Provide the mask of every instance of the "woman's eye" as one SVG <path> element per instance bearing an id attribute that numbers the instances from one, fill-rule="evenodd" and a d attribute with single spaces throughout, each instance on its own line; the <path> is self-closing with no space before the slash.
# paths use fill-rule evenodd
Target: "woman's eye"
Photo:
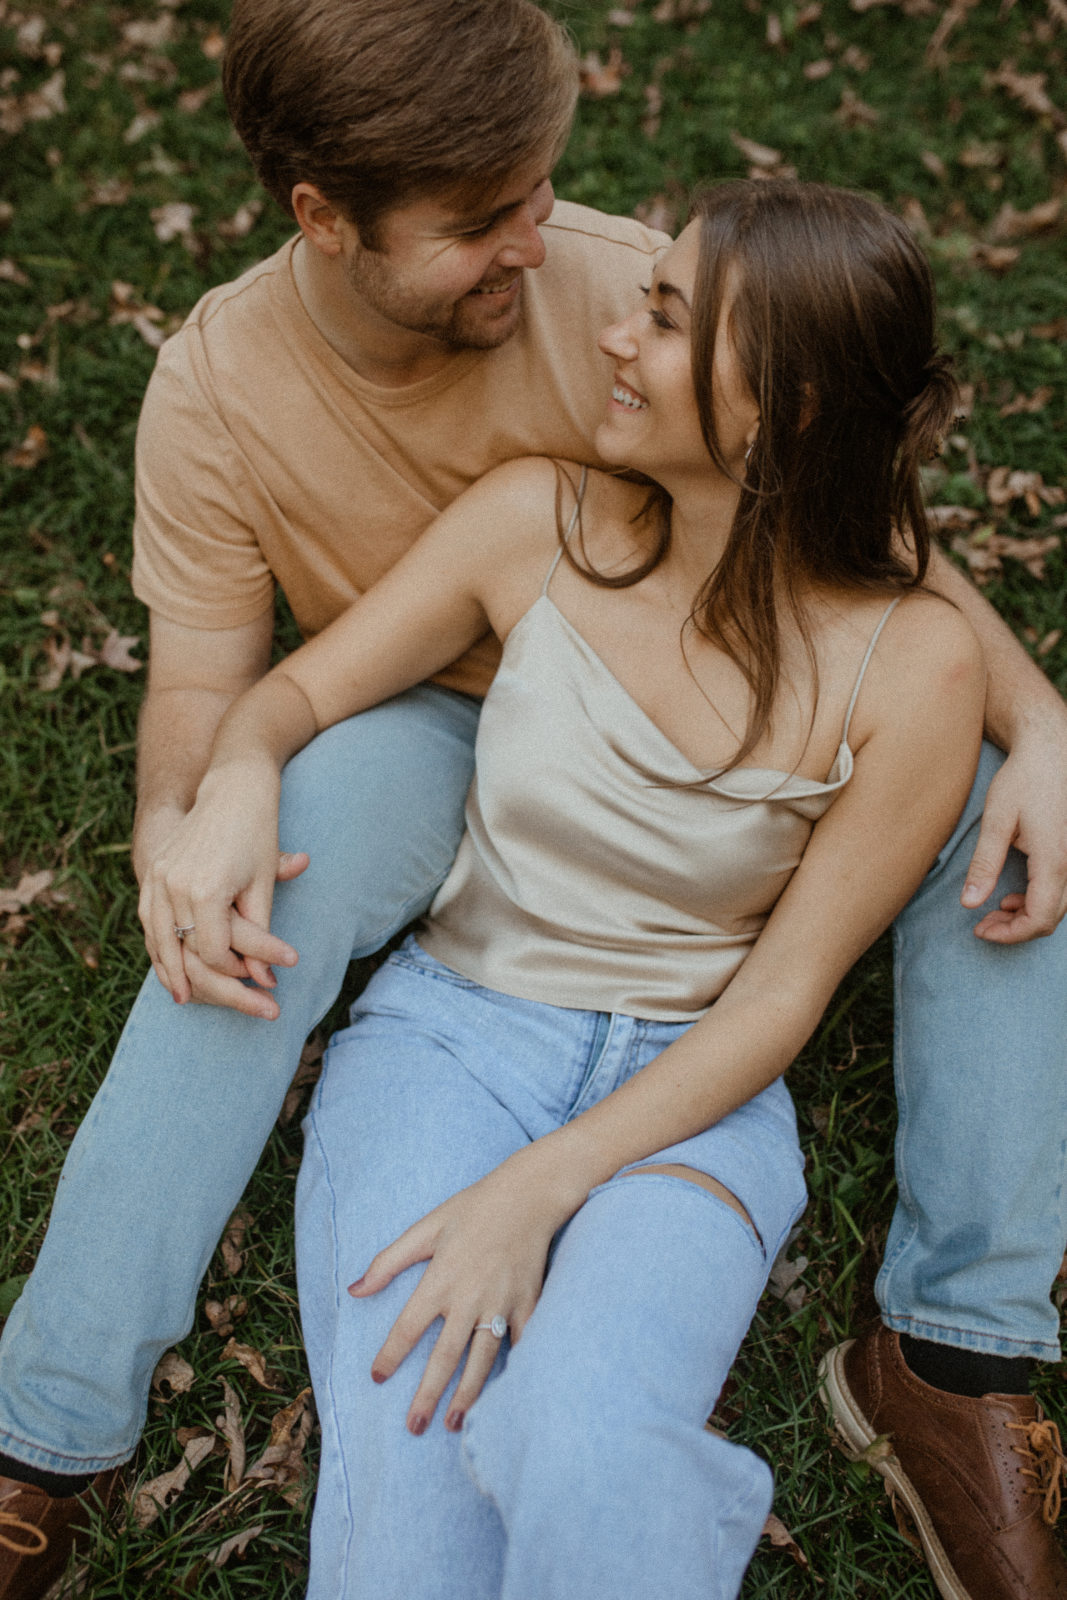
<path id="1" fill-rule="evenodd" d="M 648 304 L 645 311 L 653 325 L 661 330 L 672 330 L 675 326 L 662 311 Z M 651 293 L 650 287 L 642 287 L 640 291 L 647 301 Z"/>

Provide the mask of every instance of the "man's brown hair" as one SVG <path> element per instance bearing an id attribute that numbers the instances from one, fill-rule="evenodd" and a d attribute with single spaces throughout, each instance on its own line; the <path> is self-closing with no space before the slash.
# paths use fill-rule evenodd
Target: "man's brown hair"
<path id="1" fill-rule="evenodd" d="M 531 0 L 234 0 L 223 82 L 230 115 L 264 186 L 287 212 L 295 183 L 310 182 L 358 228 L 364 246 L 380 249 L 380 226 L 387 211 L 434 192 L 459 201 L 493 193 L 515 169 L 543 151 L 550 162 L 560 152 L 571 123 L 577 91 L 576 56 L 564 30 Z"/>

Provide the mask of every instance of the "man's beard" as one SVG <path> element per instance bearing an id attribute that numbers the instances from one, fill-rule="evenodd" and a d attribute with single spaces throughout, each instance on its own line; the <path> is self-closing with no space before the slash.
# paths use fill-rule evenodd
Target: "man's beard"
<path id="1" fill-rule="evenodd" d="M 517 296 L 493 316 L 493 296 L 485 295 L 487 305 L 483 311 L 478 304 L 479 296 L 470 293 L 454 301 L 435 301 L 400 286 L 380 256 L 373 252 L 362 250 L 345 265 L 349 281 L 358 296 L 368 302 L 377 313 L 405 330 L 432 338 L 450 350 L 493 349 L 505 343 L 517 329 L 520 318 L 521 285 Z"/>

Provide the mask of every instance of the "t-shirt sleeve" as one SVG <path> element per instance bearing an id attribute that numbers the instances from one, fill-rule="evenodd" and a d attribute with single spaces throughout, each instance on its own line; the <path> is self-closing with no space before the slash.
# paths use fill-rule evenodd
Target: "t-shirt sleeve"
<path id="1" fill-rule="evenodd" d="M 164 347 L 146 392 L 138 427 L 136 447 L 136 503 L 132 584 L 138 598 L 165 618 L 185 626 L 212 629 L 241 626 L 254 620 L 273 604 L 274 579 L 255 532 L 255 505 L 258 498 L 249 470 L 217 410 L 189 372 L 182 372 Z"/>

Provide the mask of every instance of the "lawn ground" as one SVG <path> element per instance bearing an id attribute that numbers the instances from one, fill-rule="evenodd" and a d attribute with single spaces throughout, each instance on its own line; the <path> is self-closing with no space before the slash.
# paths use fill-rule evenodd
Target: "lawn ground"
<path id="1" fill-rule="evenodd" d="M 39 1245 L 62 1155 L 104 1071 L 144 968 L 128 858 L 136 714 L 145 657 L 145 616 L 128 591 L 134 424 L 157 344 L 204 290 L 273 250 L 290 226 L 261 196 L 223 114 L 217 74 L 227 10 L 220 0 L 113 6 L 90 0 L 16 6 L 0 0 L 0 746 L 4 814 L 0 866 L 0 1152 L 0 1311 L 6 1311 Z M 971 412 L 928 477 L 946 539 L 1061 689 L 1067 680 L 1062 537 L 1067 479 L 1067 92 L 1067 9 L 1062 0 L 825 0 L 822 5 L 759 0 L 586 0 L 560 7 L 584 54 L 586 93 L 557 185 L 563 196 L 672 226 L 697 180 L 781 169 L 869 189 L 903 212 L 927 243 L 942 295 L 945 342 L 960 358 Z M 879 946 L 849 978 L 792 1076 L 809 1158 L 811 1205 L 790 1253 L 806 1262 L 787 1300 L 768 1295 L 719 1414 L 732 1435 L 764 1452 L 778 1476 L 777 1511 L 810 1565 L 763 1545 L 746 1580 L 745 1596 L 930 1599 L 934 1589 L 868 1468 L 847 1465 L 831 1443 L 813 1388 L 818 1355 L 865 1320 L 892 1199 L 891 1001 L 887 949 Z M 301 1595 L 310 1473 L 226 1488 L 239 1418 L 251 1462 L 267 1447 L 272 1419 L 305 1388 L 290 1245 L 292 1180 L 299 1158 L 298 1116 L 276 1132 L 247 1195 L 244 1235 L 214 1261 L 193 1332 L 179 1349 L 194 1381 L 156 1397 L 131 1479 L 146 1481 L 176 1466 L 190 1440 L 219 1438 L 171 1506 L 147 1526 L 100 1533 L 83 1582 L 89 1597 Z M 210 1322 L 232 1296 L 238 1353 Z M 1047 1368 L 1038 1385 L 1062 1423 L 1058 1369 Z M 219 1563 L 223 1542 L 243 1533 L 248 1547 Z M 279 638 L 294 638 L 281 606 Z"/>

